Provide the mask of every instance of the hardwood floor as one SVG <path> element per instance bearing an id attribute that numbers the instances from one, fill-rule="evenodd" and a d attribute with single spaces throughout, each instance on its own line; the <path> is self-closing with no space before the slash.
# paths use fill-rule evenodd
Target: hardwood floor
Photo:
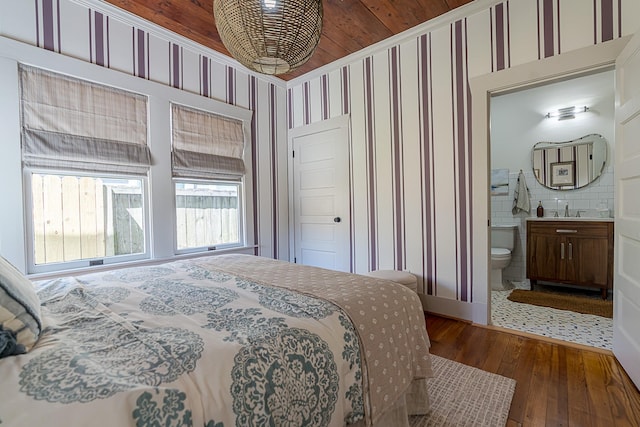
<path id="1" fill-rule="evenodd" d="M 427 313 L 427 328 L 431 342 L 431 353 L 494 373 L 515 379 L 517 383 L 509 415 L 507 426 L 573 426 L 578 427 L 601 426 L 640 426 L 640 393 L 613 356 L 608 352 L 585 349 L 513 334 Z"/>

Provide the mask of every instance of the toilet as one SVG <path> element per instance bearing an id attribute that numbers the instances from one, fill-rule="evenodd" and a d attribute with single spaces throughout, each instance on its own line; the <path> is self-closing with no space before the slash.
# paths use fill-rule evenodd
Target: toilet
<path id="1" fill-rule="evenodd" d="M 505 290 L 502 278 L 502 271 L 511 263 L 512 251 L 514 248 L 517 225 L 491 225 L 491 286 L 492 290 Z"/>

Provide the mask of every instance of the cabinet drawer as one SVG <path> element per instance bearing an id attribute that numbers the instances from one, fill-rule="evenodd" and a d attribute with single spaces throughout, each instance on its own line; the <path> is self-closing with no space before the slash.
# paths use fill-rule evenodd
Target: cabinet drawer
<path id="1" fill-rule="evenodd" d="M 527 223 L 530 233 L 549 235 L 561 235 L 583 237 L 608 238 L 611 232 L 610 228 L 613 224 L 609 222 L 555 221 L 530 221 Z"/>

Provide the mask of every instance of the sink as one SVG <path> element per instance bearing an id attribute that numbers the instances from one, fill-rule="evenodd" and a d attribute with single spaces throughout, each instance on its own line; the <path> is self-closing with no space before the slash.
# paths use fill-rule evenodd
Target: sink
<path id="1" fill-rule="evenodd" d="M 613 222 L 615 218 L 586 217 L 544 217 L 540 218 L 536 217 L 530 217 L 526 220 L 533 221 L 596 221 Z"/>

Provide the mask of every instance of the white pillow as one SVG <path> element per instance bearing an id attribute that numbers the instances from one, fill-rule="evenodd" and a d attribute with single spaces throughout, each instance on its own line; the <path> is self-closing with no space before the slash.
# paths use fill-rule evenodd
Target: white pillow
<path id="1" fill-rule="evenodd" d="M 4 258 L 0 256 L 0 357 L 24 353 L 30 350 L 36 342 L 41 331 L 40 302 L 36 293 L 33 283 L 29 280 Z"/>

